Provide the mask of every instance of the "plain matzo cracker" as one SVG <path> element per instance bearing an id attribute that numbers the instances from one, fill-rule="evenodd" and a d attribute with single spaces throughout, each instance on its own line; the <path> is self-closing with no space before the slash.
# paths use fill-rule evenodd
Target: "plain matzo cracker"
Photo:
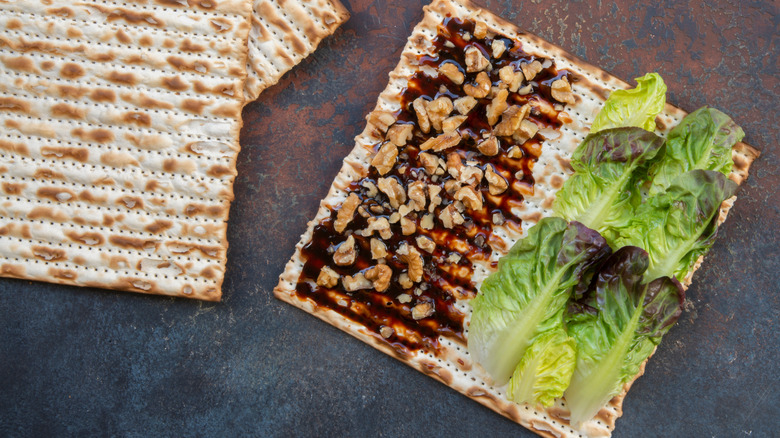
<path id="1" fill-rule="evenodd" d="M 446 337 L 439 337 L 440 353 L 435 354 L 424 349 L 408 355 L 401 354 L 382 338 L 359 323 L 325 307 L 318 306 L 313 300 L 301 298 L 296 294 L 296 286 L 305 263 L 301 251 L 313 236 L 314 228 L 345 200 L 349 186 L 367 174 L 375 145 L 385 139 L 380 125 L 381 115 L 399 110 L 400 95 L 413 73 L 421 69 L 417 61 L 419 54 L 430 54 L 438 26 L 446 16 L 485 22 L 491 31 L 521 41 L 523 51 L 553 60 L 558 69 L 566 69 L 576 74 L 579 80 L 573 85 L 576 102 L 564 108 L 573 120 L 563 125 L 560 137 L 544 141 L 542 153 L 533 169 L 534 191 L 518 209 L 518 216 L 523 217 L 523 232 L 543 217 L 549 216 L 556 191 L 571 173 L 568 163 L 571 154 L 588 132 L 590 124 L 612 90 L 629 87 L 626 83 L 538 38 L 520 31 L 515 26 L 464 0 L 436 0 L 424 9 L 424 17 L 413 31 L 385 90 L 381 94 L 375 110 L 367 117 L 368 123 L 363 133 L 356 138 L 356 146 L 348 156 L 315 217 L 309 224 L 274 291 L 277 297 L 322 319 L 382 351 L 431 376 L 467 396 L 543 436 L 609 436 L 622 412 L 622 399 L 630 385 L 594 418 L 577 431 L 570 427 L 565 402 L 558 400 L 554 406 L 545 410 L 514 403 L 506 399 L 506 387 L 492 387 L 488 375 L 471 361 L 463 343 Z M 747 145 L 740 143 L 734 147 L 734 169 L 730 177 L 740 184 L 746 177 L 749 166 L 758 153 Z M 497 225 L 492 232 L 499 237 L 493 246 L 492 260 L 496 260 L 522 235 Z M 666 132 L 685 116 L 685 112 L 668 104 L 658 119 L 659 130 Z M 481 267 L 475 266 L 473 280 L 477 287 L 494 268 L 484 262 Z M 468 315 L 471 310 L 467 301 L 461 299 L 455 306 Z M 734 199 L 723 204 L 721 222 Z"/>
<path id="2" fill-rule="evenodd" d="M 303 0 L 293 1 L 271 0 L 254 0 L 253 5 L 252 27 L 249 35 L 248 76 L 245 88 L 248 100 L 253 100 L 266 88 L 276 83 L 283 75 L 316 49 L 321 40 L 335 32 L 339 25 L 349 18 L 349 13 L 338 0 Z"/>
<path id="3" fill-rule="evenodd" d="M 227 243 L 225 234 L 239 145 L 251 8 L 250 0 L 168 1 L 139 0 L 129 3 L 90 0 L 75 2 L 68 0 L 32 1 L 0 2 L 0 250 L 0 275 L 68 284 L 219 300 L 225 267 Z"/>

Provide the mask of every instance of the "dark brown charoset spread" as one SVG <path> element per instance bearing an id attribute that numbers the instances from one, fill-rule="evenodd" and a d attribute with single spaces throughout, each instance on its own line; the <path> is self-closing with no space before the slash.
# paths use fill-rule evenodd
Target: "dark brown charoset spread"
<path id="1" fill-rule="evenodd" d="M 523 52 L 520 42 L 489 32 L 484 24 L 448 18 L 440 25 L 434 43 L 436 55 L 419 56 L 420 68 L 402 92 L 401 110 L 395 113 L 374 113 L 374 122 L 385 134 L 386 140 L 376 145 L 368 175 L 350 186 L 347 199 L 314 229 L 312 238 L 301 251 L 305 262 L 295 293 L 359 323 L 393 346 L 399 355 L 422 349 L 435 353 L 440 334 L 465 344 L 463 332 L 464 314 L 455 307 L 456 300 L 472 298 L 476 293 L 473 261 L 488 261 L 499 238 L 492 233 L 495 225 L 520 231 L 521 219 L 512 212 L 533 190 L 532 168 L 541 153 L 543 140 L 540 129 L 559 129 L 561 103 L 573 103 L 570 72 L 556 69 L 552 61 Z"/>

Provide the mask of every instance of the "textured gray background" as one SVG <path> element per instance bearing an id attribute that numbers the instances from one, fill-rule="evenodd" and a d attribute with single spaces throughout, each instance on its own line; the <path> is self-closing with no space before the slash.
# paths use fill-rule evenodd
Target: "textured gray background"
<path id="1" fill-rule="evenodd" d="M 230 248 L 224 302 L 217 304 L 0 279 L 0 436 L 109 435 L 132 436 L 439 436 L 532 435 L 526 430 L 301 311 L 273 299 L 271 292 L 298 239 L 353 143 L 398 57 L 408 33 L 421 16 L 421 1 L 352 1 L 344 1 L 353 17 L 313 55 L 246 108 L 236 192 L 229 229 Z M 706 103 L 728 111 L 747 132 L 746 141 L 762 151 L 719 238 L 688 294 L 695 305 L 669 334 L 627 398 L 615 437 L 654 436 L 778 436 L 778 323 L 780 186 L 778 107 L 780 85 L 777 2 L 769 1 L 613 1 L 533 1 L 489 1 L 488 7 L 519 25 L 628 80 L 652 70 L 660 72 L 669 86 L 668 100 L 690 111 Z"/>

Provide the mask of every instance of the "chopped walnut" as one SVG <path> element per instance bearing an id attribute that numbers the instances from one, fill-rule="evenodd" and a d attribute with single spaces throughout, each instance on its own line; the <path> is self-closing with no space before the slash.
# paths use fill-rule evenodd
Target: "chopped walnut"
<path id="1" fill-rule="evenodd" d="M 447 155 L 447 160 L 446 165 L 448 173 L 455 178 L 458 178 L 461 170 L 464 166 L 461 158 L 459 154 L 452 152 Z"/>
<path id="2" fill-rule="evenodd" d="M 362 201 L 356 193 L 351 193 L 344 202 L 338 211 L 336 220 L 334 222 L 334 230 L 339 233 L 342 233 L 346 227 L 353 219 L 355 211 Z"/>
<path id="3" fill-rule="evenodd" d="M 392 270 L 388 265 L 380 264 L 368 269 L 365 273 L 365 278 L 372 282 L 374 289 L 378 292 L 384 292 L 389 287 L 389 283 L 392 275 Z"/>
<path id="4" fill-rule="evenodd" d="M 541 72 L 543 68 L 541 63 L 536 60 L 530 63 L 522 63 L 521 68 L 524 76 L 527 81 L 533 80 L 539 72 Z"/>
<path id="5" fill-rule="evenodd" d="M 492 223 L 495 225 L 503 225 L 505 222 L 505 218 L 501 212 L 499 211 L 498 211 L 493 214 L 492 219 Z"/>
<path id="6" fill-rule="evenodd" d="M 429 302 L 426 302 L 415 305 L 412 309 L 411 315 L 414 320 L 418 320 L 426 318 L 432 315 L 435 311 L 433 304 Z"/>
<path id="7" fill-rule="evenodd" d="M 367 193 L 366 191 L 367 196 L 372 198 L 377 196 L 376 195 L 378 194 L 378 190 L 375 184 L 371 181 L 367 179 L 365 179 L 361 182 L 361 186 L 362 186 L 367 189 Z"/>
<path id="8" fill-rule="evenodd" d="M 333 256 L 334 263 L 339 266 L 348 266 L 353 264 L 355 260 L 357 252 L 355 248 L 355 239 L 351 234 L 343 243 L 339 245 Z"/>
<path id="9" fill-rule="evenodd" d="M 399 247 L 396 254 L 401 261 L 407 264 L 408 269 L 407 273 L 411 281 L 416 283 L 422 281 L 423 267 L 423 260 L 422 256 L 416 248 L 407 244 L 405 241 Z"/>
<path id="10" fill-rule="evenodd" d="M 438 158 L 434 155 L 424 152 L 418 153 L 418 159 L 427 173 L 430 175 L 434 175 L 438 167 Z"/>
<path id="11" fill-rule="evenodd" d="M 501 84 L 513 92 L 517 92 L 517 91 L 521 84 L 523 79 L 523 75 L 514 71 L 513 67 L 510 65 L 503 67 L 499 70 L 499 76 L 501 80 Z"/>
<path id="12" fill-rule="evenodd" d="M 402 124 L 396 123 L 388 130 L 386 138 L 391 142 L 397 146 L 402 146 L 406 145 L 407 141 L 412 139 L 413 136 L 412 133 L 414 125 L 410 124 Z"/>
<path id="13" fill-rule="evenodd" d="M 465 96 L 459 98 L 454 101 L 454 107 L 456 111 L 462 115 L 467 115 L 471 110 L 477 104 L 477 100 L 473 97 L 469 96 Z"/>
<path id="14" fill-rule="evenodd" d="M 425 210 L 426 202 L 426 195 L 425 190 L 426 184 L 421 181 L 416 181 L 409 184 L 408 189 L 408 197 L 413 203 L 413 209 L 417 211 L 421 211 Z"/>
<path id="15" fill-rule="evenodd" d="M 429 253 L 433 253 L 436 247 L 435 241 L 426 236 L 416 236 L 416 242 L 419 248 Z"/>
<path id="16" fill-rule="evenodd" d="M 469 46 L 465 51 L 465 55 L 466 71 L 469 73 L 477 72 L 481 72 L 487 68 L 490 64 L 489 60 L 487 59 L 477 47 L 473 46 Z"/>
<path id="17" fill-rule="evenodd" d="M 375 238 L 371 238 L 370 243 L 370 247 L 372 259 L 377 260 L 383 258 L 387 256 L 387 248 L 385 243 L 379 239 Z"/>
<path id="18" fill-rule="evenodd" d="M 518 143 L 521 144 L 530 139 L 534 137 L 538 131 L 538 126 L 534 123 L 529 120 L 525 119 L 521 123 L 518 129 L 513 135 L 513 139 Z"/>
<path id="19" fill-rule="evenodd" d="M 387 142 L 381 146 L 372 160 L 371 165 L 376 168 L 380 175 L 384 175 L 390 171 L 395 163 L 398 153 L 398 149 L 396 145 L 390 142 Z"/>
<path id="20" fill-rule="evenodd" d="M 482 209 L 483 205 L 482 197 L 481 193 L 477 191 L 472 187 L 468 186 L 464 186 L 455 193 L 454 199 L 462 201 L 467 208 L 472 211 L 478 211 Z"/>
<path id="21" fill-rule="evenodd" d="M 502 121 L 494 127 L 494 134 L 497 136 L 511 136 L 520 126 L 523 119 L 527 117 L 530 111 L 530 106 L 527 104 L 521 107 L 517 105 L 514 105 L 508 108 L 502 115 Z"/>
<path id="22" fill-rule="evenodd" d="M 506 48 L 505 43 L 501 40 L 493 40 L 492 44 L 491 45 L 492 57 L 495 58 L 500 58 L 503 54 Z"/>
<path id="23" fill-rule="evenodd" d="M 435 185 L 428 185 L 428 194 L 430 201 L 429 212 L 433 212 L 436 206 L 441 205 L 442 199 L 439 195 L 442 189 L 441 186 Z"/>
<path id="24" fill-rule="evenodd" d="M 327 266 L 323 266 L 320 272 L 316 281 L 317 285 L 328 288 L 332 288 L 336 286 L 340 277 L 334 270 Z"/>
<path id="25" fill-rule="evenodd" d="M 445 96 L 441 96 L 427 104 L 426 110 L 432 127 L 437 131 L 442 131 L 442 121 L 453 111 L 453 104 L 450 98 Z"/>
<path id="26" fill-rule="evenodd" d="M 455 264 L 459 263 L 462 257 L 459 254 L 455 253 L 450 253 L 446 259 L 444 260 L 447 262 L 453 264 Z"/>
<path id="27" fill-rule="evenodd" d="M 390 177 L 385 178 L 379 178 L 377 181 L 377 185 L 380 191 L 386 194 L 392 207 L 396 209 L 406 201 L 406 194 L 404 189 L 397 179 Z"/>
<path id="28" fill-rule="evenodd" d="M 442 131 L 446 133 L 455 131 L 467 118 L 469 116 L 462 115 L 457 116 L 452 116 L 447 118 L 443 120 L 441 125 Z"/>
<path id="29" fill-rule="evenodd" d="M 439 73 L 445 76 L 449 79 L 455 84 L 460 85 L 463 83 L 465 76 L 458 68 L 455 64 L 449 62 L 440 65 L 438 69 Z"/>
<path id="30" fill-rule="evenodd" d="M 400 222 L 402 229 L 402 235 L 410 235 L 415 233 L 416 229 L 416 225 L 414 221 L 410 219 L 405 216 L 400 217 Z"/>
<path id="31" fill-rule="evenodd" d="M 376 126 L 383 133 L 387 132 L 388 128 L 396 121 L 395 117 L 392 113 L 385 111 L 379 110 L 371 113 L 369 117 L 369 122 Z"/>
<path id="32" fill-rule="evenodd" d="M 575 101 L 571 86 L 566 76 L 553 82 L 551 86 L 551 94 L 554 99 L 560 102 L 567 103 L 573 105 Z"/>
<path id="33" fill-rule="evenodd" d="M 455 146 L 459 144 L 462 138 L 458 132 L 450 132 L 441 134 L 436 137 L 429 138 L 419 146 L 422 151 L 431 150 L 438 152 Z"/>
<path id="34" fill-rule="evenodd" d="M 429 133 L 431 125 L 426 108 L 428 103 L 421 97 L 417 97 L 413 102 L 413 107 L 415 111 L 418 121 L 418 125 L 423 133 Z"/>
<path id="35" fill-rule="evenodd" d="M 498 154 L 499 150 L 499 145 L 498 140 L 495 136 L 491 135 L 491 136 L 477 143 L 477 149 L 483 154 L 487 156 L 494 156 Z"/>
<path id="36" fill-rule="evenodd" d="M 420 222 L 420 226 L 422 229 L 429 230 L 433 229 L 434 225 L 434 218 L 433 214 L 427 214 L 422 217 L 422 218 Z"/>
<path id="37" fill-rule="evenodd" d="M 362 271 L 353 276 L 345 276 L 341 279 L 345 290 L 349 292 L 353 292 L 359 290 L 367 289 L 371 289 L 373 286 L 372 282 L 366 278 Z"/>
<path id="38" fill-rule="evenodd" d="M 411 302 L 412 298 L 409 294 L 404 293 L 397 296 L 397 299 L 400 303 L 405 304 Z M 412 287 L 413 285 L 414 284 L 410 284 L 410 285 L 407 289 Z M 411 281 L 409 280 L 408 279 L 408 275 L 407 277 L 407 281 Z M 404 275 L 406 274 L 401 274 Z"/>
<path id="39" fill-rule="evenodd" d="M 496 94 L 489 105 L 487 106 L 486 111 L 488 122 L 491 126 L 495 125 L 502 114 L 508 107 L 507 102 L 506 102 L 509 92 L 505 89 L 500 89 Z"/>
<path id="40" fill-rule="evenodd" d="M 394 329 L 388 326 L 381 326 L 379 331 L 381 336 L 386 339 L 391 337 L 394 333 Z"/>
<path id="41" fill-rule="evenodd" d="M 498 195 L 504 192 L 508 187 L 508 183 L 500 174 L 496 173 L 491 165 L 486 166 L 485 178 L 488 182 L 489 186 L 489 193 L 492 195 Z"/>
<path id="42" fill-rule="evenodd" d="M 487 35 L 487 26 L 484 22 L 478 21 L 475 24 L 474 32 L 473 33 L 474 37 L 479 38 L 481 39 L 486 37 Z"/>
<path id="43" fill-rule="evenodd" d="M 491 90 L 491 84 L 490 80 L 488 76 L 485 72 L 480 72 L 476 78 L 476 86 L 469 83 L 466 83 L 463 88 L 464 92 L 468 95 L 478 99 L 483 98 L 487 96 Z"/>
<path id="44" fill-rule="evenodd" d="M 463 216 L 457 210 L 452 203 L 440 212 L 439 218 L 445 228 L 451 229 L 453 226 L 462 224 L 464 220 Z"/>
<path id="45" fill-rule="evenodd" d="M 460 173 L 459 182 L 466 185 L 473 186 L 479 185 L 483 177 L 483 170 L 476 166 L 464 166 Z"/>
<path id="46" fill-rule="evenodd" d="M 367 218 L 371 216 L 371 213 L 368 212 L 365 207 L 366 206 L 359 206 L 357 210 L 357 211 L 359 215 L 365 218 Z M 375 205 L 371 207 L 380 207 L 381 209 L 381 206 L 377 206 Z"/>
<path id="47" fill-rule="evenodd" d="M 444 182 L 444 189 L 449 196 L 453 196 L 455 192 L 460 189 L 462 185 L 459 181 L 454 179 L 451 179 Z"/>
<path id="48" fill-rule="evenodd" d="M 510 158 L 517 159 L 522 158 L 524 154 L 521 148 L 517 146 L 513 146 L 508 152 L 507 156 Z"/>
<path id="49" fill-rule="evenodd" d="M 553 119 L 557 118 L 558 113 L 555 109 L 553 105 L 546 100 L 542 99 L 530 99 L 529 104 L 533 110 L 545 115 L 546 116 Z"/>
<path id="50" fill-rule="evenodd" d="M 387 218 L 384 217 L 378 218 L 373 217 L 368 219 L 368 225 L 364 232 L 364 236 L 368 237 L 372 235 L 374 231 L 378 232 L 381 238 L 386 240 L 392 238 L 392 231 L 390 228 L 390 224 Z"/>

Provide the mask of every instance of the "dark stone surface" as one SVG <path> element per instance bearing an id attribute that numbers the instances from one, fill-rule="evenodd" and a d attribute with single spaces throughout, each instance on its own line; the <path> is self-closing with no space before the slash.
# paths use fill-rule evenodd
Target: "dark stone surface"
<path id="1" fill-rule="evenodd" d="M 229 230 L 230 247 L 224 302 L 217 304 L 0 279 L 0 436 L 120 435 L 125 436 L 472 436 L 499 435 L 532 436 L 529 432 L 455 392 L 304 313 L 274 299 L 271 292 L 298 239 L 352 145 L 398 57 L 408 33 L 421 16 L 421 1 L 345 1 L 353 18 L 318 50 L 246 109 L 236 193 Z M 776 437 L 780 404 L 778 374 L 778 321 L 780 193 L 779 130 L 778 8 L 774 1 L 537 1 L 490 1 L 488 6 L 508 19 L 627 80 L 653 70 L 661 73 L 669 87 L 668 100 L 690 111 L 707 103 L 729 112 L 747 133 L 746 141 L 763 151 L 707 261 L 689 292 L 694 305 L 668 335 L 627 398 L 615 437 L 652 436 Z"/>

